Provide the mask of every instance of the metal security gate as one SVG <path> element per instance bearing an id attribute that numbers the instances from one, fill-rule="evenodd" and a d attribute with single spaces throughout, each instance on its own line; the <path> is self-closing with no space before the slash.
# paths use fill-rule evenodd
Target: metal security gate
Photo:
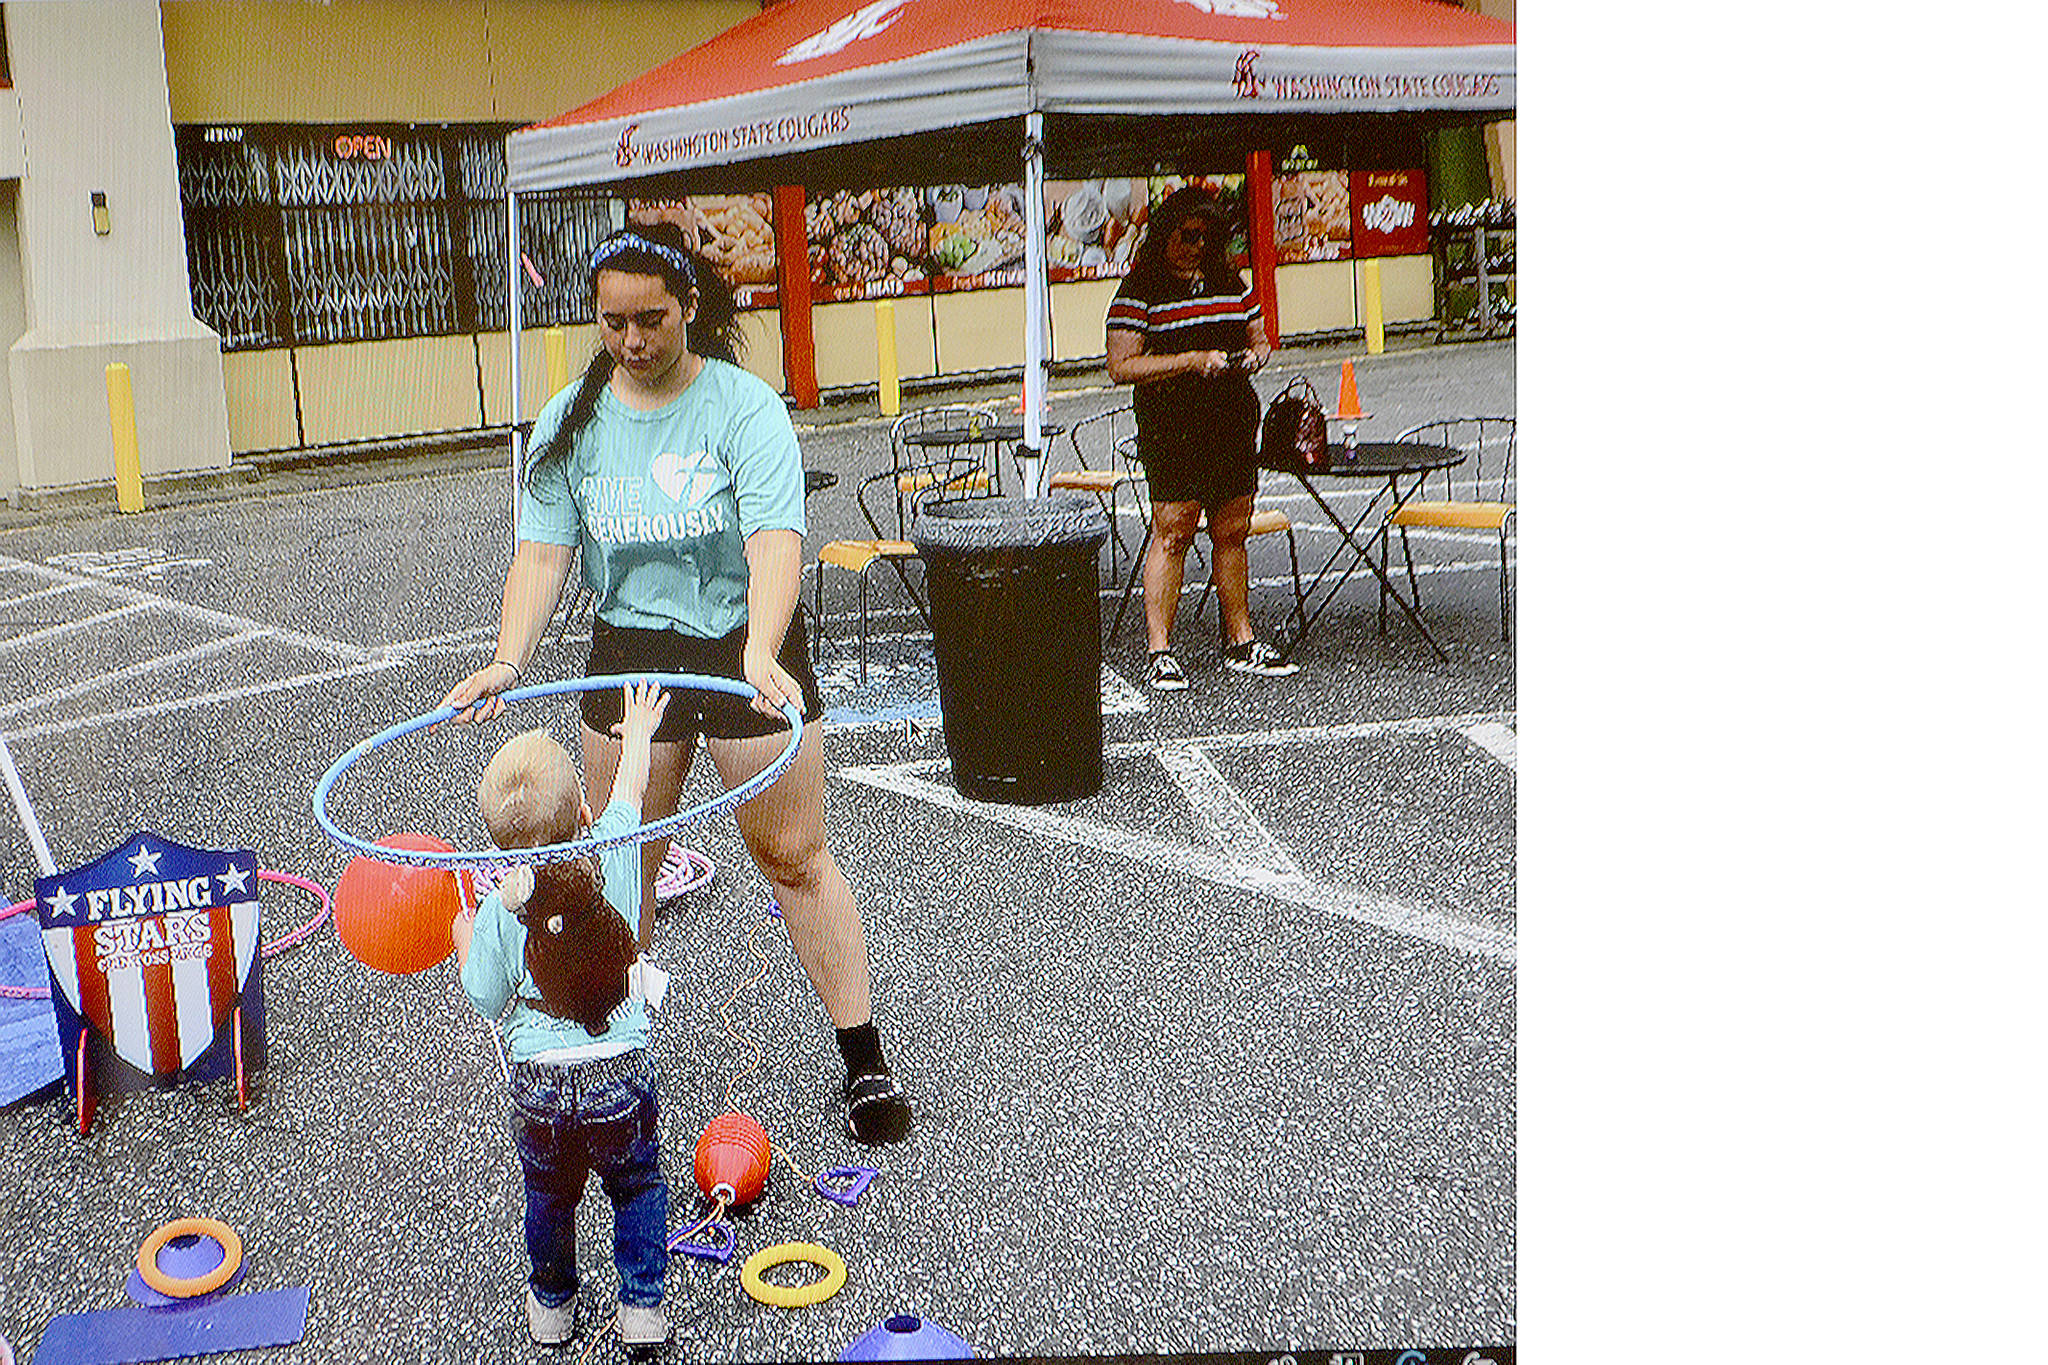
<path id="1" fill-rule="evenodd" d="M 504 137 L 513 125 L 231 125 L 178 127 L 176 134 L 193 309 L 229 352 L 497 331 L 506 329 Z M 544 284 L 525 299 L 525 326 L 551 326 L 589 321 L 581 267 L 590 249 L 616 221 L 616 206 L 606 198 L 564 198 L 534 202 L 526 252 Z"/>

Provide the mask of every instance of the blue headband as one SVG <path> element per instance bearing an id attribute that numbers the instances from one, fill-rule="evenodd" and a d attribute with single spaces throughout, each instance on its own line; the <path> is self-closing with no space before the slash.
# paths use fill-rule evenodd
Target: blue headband
<path id="1" fill-rule="evenodd" d="M 697 279 L 692 260 L 684 253 L 641 236 L 628 229 L 623 229 L 609 236 L 597 246 L 590 259 L 589 270 L 594 273 L 613 257 L 629 251 L 640 251 L 654 256 L 676 267 L 691 287 L 695 287 Z"/>

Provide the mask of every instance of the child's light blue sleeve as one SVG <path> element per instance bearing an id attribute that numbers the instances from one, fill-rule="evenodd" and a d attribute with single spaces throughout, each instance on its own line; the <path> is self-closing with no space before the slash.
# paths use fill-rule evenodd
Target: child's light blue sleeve
<path id="1" fill-rule="evenodd" d="M 629 844 L 603 852 L 600 856 L 604 898 L 637 935 L 638 930 L 641 890 L 640 844 Z M 591 836 L 601 838 L 631 831 L 643 822 L 638 805 L 621 798 L 612 801 L 592 827 Z"/>
<path id="2" fill-rule="evenodd" d="M 484 900 L 477 913 L 468 954 L 461 971 L 461 984 L 472 1005 L 487 1019 L 496 1020 L 511 999 L 524 975 L 524 928 L 505 907 L 501 895 L 494 889 Z"/>

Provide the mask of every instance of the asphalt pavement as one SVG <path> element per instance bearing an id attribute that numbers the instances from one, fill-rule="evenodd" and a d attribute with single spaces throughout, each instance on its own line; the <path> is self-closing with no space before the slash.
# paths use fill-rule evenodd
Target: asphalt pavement
<path id="1" fill-rule="evenodd" d="M 1142 632 L 1129 621 L 1104 651 L 1105 785 L 1096 796 L 1037 808 L 969 802 L 952 787 L 930 635 L 879 569 L 867 683 L 857 681 L 853 577 L 827 570 L 823 653 L 829 838 L 866 918 L 883 1043 L 916 1099 L 914 1136 L 874 1151 L 844 1136 L 831 1034 L 727 817 L 688 831 L 718 873 L 657 925 L 654 954 L 675 976 L 654 1033 L 673 1224 L 695 1218 L 691 1144 L 731 1093 L 782 1149 L 764 1195 L 734 1218 L 738 1257 L 723 1267 L 679 1258 L 668 1278 L 673 1360 L 832 1360 L 891 1314 L 918 1313 L 994 1356 L 1510 1345 L 1515 1339 L 1515 654 L 1500 634 L 1491 539 L 1454 533 L 1416 539 L 1423 617 L 1444 646 L 1441 660 L 1361 576 L 1299 649 L 1300 675 L 1269 681 L 1222 670 L 1212 601 L 1198 620 L 1195 559 L 1178 635 L 1194 687 L 1174 696 L 1144 690 Z M 313 822 L 313 784 L 355 742 L 426 709 L 491 651 L 508 539 L 502 455 L 427 451 L 313 469 L 249 462 L 231 478 L 170 489 L 137 516 L 83 494 L 0 516 L 0 723 L 60 869 L 91 861 L 142 829 L 196 846 L 253 849 L 262 866 L 335 885 L 349 859 Z M 167 1219 L 201 1213 L 236 1228 L 249 1257 L 240 1293 L 308 1285 L 311 1312 L 300 1344 L 218 1356 L 227 1361 L 507 1361 L 623 1358 L 600 1333 L 612 1307 L 608 1204 L 594 1188 L 582 1210 L 582 1330 L 566 1352 L 526 1342 L 519 1181 L 492 1042 L 444 964 L 410 978 L 373 973 L 324 930 L 265 964 L 268 1060 L 244 1113 L 227 1082 L 112 1097 L 82 1138 L 60 1091 L 0 1108 L 0 1333 L 28 1358 L 52 1317 L 120 1307 L 138 1244 Z M 1284 350 L 1257 382 L 1264 397 L 1304 373 L 1334 409 L 1340 360 L 1355 356 L 1368 440 L 1438 416 L 1515 412 L 1513 341 L 1363 351 L 1356 343 Z M 483 838 L 470 793 L 496 734 L 417 736 L 355 769 L 336 817 L 364 836 L 421 829 L 470 846 Z M 865 532 L 851 490 L 887 458 L 887 423 L 866 399 L 799 416 L 806 463 L 839 480 L 810 499 L 810 544 Z M 740 1257 L 785 1242 L 819 1242 L 845 1259 L 847 1285 L 814 1308 L 769 1308 L 741 1288 Z M 1267 474 L 1260 500 L 1294 520 L 1305 573 L 1336 548 L 1337 535 L 1293 481 Z M 1282 536 L 1253 544 L 1254 621 L 1279 632 L 1292 596 Z M 1098 376 L 1062 376 L 1047 409 L 1064 426 L 1127 399 Z M 536 679 L 580 672 L 588 619 L 569 619 L 528 670 Z M 846 1163 L 880 1172 L 852 1209 L 821 1199 L 804 1177 Z M 7 900 L 31 896 L 36 862 L 10 814 L 0 848 Z M 262 898 L 267 939 L 304 921 L 313 898 L 272 885 Z M 571 702 L 548 701 L 513 719 L 573 735 Z M 1007 382 L 906 399 L 1010 398 Z M 1101 625 L 1107 627 L 1119 568 L 1104 551 Z M 714 790 L 700 763 L 689 800 Z"/>

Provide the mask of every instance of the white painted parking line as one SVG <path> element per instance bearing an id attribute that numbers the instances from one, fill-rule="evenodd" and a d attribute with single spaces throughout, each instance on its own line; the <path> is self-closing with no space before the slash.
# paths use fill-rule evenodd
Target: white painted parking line
<path id="1" fill-rule="evenodd" d="M 214 691 L 178 699 L 44 724 L 6 732 L 5 738 L 14 741 L 68 732 L 91 727 L 152 718 L 205 706 L 291 690 L 404 666 L 407 661 L 402 658 L 386 658 L 317 673 L 270 680 L 238 688 Z"/>
<path id="2" fill-rule="evenodd" d="M 1346 917 L 1361 923 L 1511 966 L 1516 952 L 1512 934 L 1491 925 L 1362 890 L 1321 886 L 1242 866 L 1222 854 L 1033 807 L 997 805 L 962 797 L 954 788 L 916 775 L 912 769 L 933 770 L 945 761 L 934 760 L 888 768 L 846 768 L 836 776 L 1055 840 L 1088 848 L 1219 885 L 1260 893 L 1282 901 Z"/>
<path id="3" fill-rule="evenodd" d="M 0 600 L 0 608 L 11 608 L 81 590 L 93 586 L 86 581 L 81 579 L 52 584 L 12 598 Z"/>
<path id="4" fill-rule="evenodd" d="M 115 621 L 148 609 L 147 604 L 132 603 L 96 615 L 54 625 L 22 635 L 0 640 L 0 652 L 27 647 Z"/>
<path id="5" fill-rule="evenodd" d="M 1511 771 L 1516 770 L 1517 752 L 1516 732 L 1502 724 L 1490 721 L 1464 728 L 1460 732 L 1475 745 L 1498 760 Z"/>
<path id="6" fill-rule="evenodd" d="M 109 674 L 97 676 L 64 688 L 31 697 L 0 707 L 0 720 L 43 706 L 58 704 L 93 691 L 123 683 L 145 674 L 191 662 L 234 646 L 260 638 L 258 632 L 246 632 L 240 635 L 222 637 L 176 653 L 145 660 Z"/>
<path id="7" fill-rule="evenodd" d="M 1510 966 L 1517 960 L 1513 931 L 1469 917 L 1357 888 L 1320 885 L 1305 878 L 1284 848 L 1261 854 L 1258 837 L 1271 838 L 1252 816 L 1249 827 L 1224 805 L 1242 800 L 1220 779 L 1202 775 L 1181 756 L 1216 749 L 1299 746 L 1349 742 L 1378 735 L 1459 733 L 1488 724 L 1511 725 L 1513 712 L 1492 712 L 1205 736 L 1191 739 L 1124 742 L 1104 747 L 1106 756 L 1157 756 L 1163 764 L 1178 764 L 1200 793 L 1192 799 L 1199 821 L 1212 821 L 1217 849 L 1177 843 L 1143 832 L 1122 829 L 1047 809 L 980 802 L 960 795 L 951 785 L 927 776 L 945 769 L 947 759 L 926 759 L 898 765 L 847 767 L 834 776 L 1035 834 L 1217 884 L 1256 892 Z"/>
<path id="8" fill-rule="evenodd" d="M 1197 826 L 1213 849 L 1232 860 L 1240 869 L 1262 871 L 1278 879 L 1294 882 L 1303 881 L 1302 871 L 1291 854 L 1274 837 L 1236 789 L 1219 772 L 1206 752 L 1195 746 L 1169 743 L 1157 748 L 1156 757 L 1187 798 Z"/>
<path id="9" fill-rule="evenodd" d="M 264 637 L 357 662 L 366 662 L 375 658 L 375 650 L 353 645 L 190 604 L 177 599 L 142 591 L 122 583 L 94 579 L 26 560 L 0 555 L 0 569 L 33 575 L 60 584 L 89 583 L 96 592 L 133 606 L 150 606 L 230 635 L 256 631 Z"/>

